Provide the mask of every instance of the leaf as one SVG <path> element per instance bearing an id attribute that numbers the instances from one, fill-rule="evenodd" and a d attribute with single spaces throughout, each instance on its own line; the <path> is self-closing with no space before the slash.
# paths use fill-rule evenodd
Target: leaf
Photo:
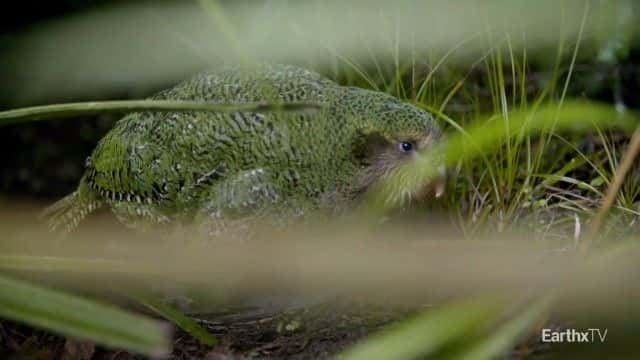
<path id="1" fill-rule="evenodd" d="M 217 339 L 193 320 L 185 315 L 180 311 L 166 304 L 148 297 L 138 296 L 133 296 L 134 299 L 156 313 L 170 321 L 198 340 L 203 344 L 210 346 L 217 344 Z"/>
<path id="2" fill-rule="evenodd" d="M 50 272 L 55 271 L 72 271 L 80 273 L 85 273 L 89 272 L 94 273 L 108 274 L 115 273 L 131 273 L 134 269 L 130 263 L 112 260 L 98 259 L 90 259 L 59 257 L 17 255 L 0 255 L 0 268 L 11 270 L 42 271 Z M 177 310 L 167 305 L 142 296 L 132 296 L 133 299 L 175 324 L 206 345 L 214 345 L 216 341 L 215 337 L 211 336 L 206 330 Z M 135 272 L 139 274 L 143 273 L 150 274 L 149 272 L 141 268 L 136 268 Z"/>
<path id="3" fill-rule="evenodd" d="M 597 187 L 602 186 L 605 182 L 604 178 L 602 176 L 598 176 L 591 180 L 590 185 L 593 187 Z"/>
<path id="4" fill-rule="evenodd" d="M 100 344 L 112 347 L 124 349 L 152 356 L 159 356 L 167 353 L 170 348 L 170 338 L 168 329 L 163 323 L 110 306 L 69 294 L 35 285 L 22 281 L 0 276 L 0 317 L 16 321 L 55 332 L 64 335 L 93 341 Z"/>
<path id="5" fill-rule="evenodd" d="M 342 358 L 347 360 L 408 359 L 426 355 L 433 353 L 445 345 L 462 338 L 470 336 L 481 328 L 485 327 L 501 314 L 501 307 L 499 302 L 480 301 L 476 299 L 461 301 L 434 309 L 428 310 L 421 314 L 404 321 L 376 335 L 372 336 L 363 343 L 356 345 L 344 352 Z"/>

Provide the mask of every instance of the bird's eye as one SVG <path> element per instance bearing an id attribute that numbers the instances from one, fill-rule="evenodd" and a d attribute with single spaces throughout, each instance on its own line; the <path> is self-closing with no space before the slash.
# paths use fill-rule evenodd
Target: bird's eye
<path id="1" fill-rule="evenodd" d="M 399 146 L 400 151 L 405 152 L 411 152 L 413 149 L 413 144 L 410 142 L 401 142 L 400 141 Z"/>

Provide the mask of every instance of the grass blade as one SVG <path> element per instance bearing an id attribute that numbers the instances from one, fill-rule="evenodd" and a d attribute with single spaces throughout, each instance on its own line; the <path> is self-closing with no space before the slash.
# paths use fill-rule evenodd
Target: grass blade
<path id="1" fill-rule="evenodd" d="M 415 358 L 433 353 L 448 343 L 471 335 L 481 328 L 486 326 L 501 314 L 501 305 L 496 302 L 466 300 L 427 311 L 388 329 L 380 334 L 371 336 L 367 341 L 355 346 L 344 353 L 342 358 L 346 360 L 405 359 Z"/>
<path id="2" fill-rule="evenodd" d="M 132 296 L 136 301 L 142 304 L 149 309 L 173 323 L 198 340 L 203 344 L 210 346 L 217 344 L 217 339 L 193 320 L 185 315 L 180 311 L 166 304 L 148 297 L 138 296 Z"/>
<path id="3" fill-rule="evenodd" d="M 163 323 L 109 306 L 58 291 L 38 286 L 22 281 L 0 276 L 0 317 L 42 328 L 64 335 L 90 340 L 103 345 L 124 349 L 152 356 L 158 356 L 167 353 L 170 347 L 170 338 L 166 327 Z"/>
<path id="4" fill-rule="evenodd" d="M 66 271 L 71 271 L 79 273 L 120 274 L 130 274 L 134 270 L 129 263 L 111 260 L 97 259 L 68 258 L 44 256 L 11 255 L 0 255 L 0 269 L 30 271 L 41 271 L 45 272 Z M 132 296 L 133 299 L 175 324 L 204 344 L 209 345 L 215 345 L 217 341 L 215 338 L 199 325 L 179 311 L 167 305 L 147 297 L 139 296 Z M 154 274 L 141 268 L 135 269 L 135 273 L 140 274 Z"/>
<path id="5" fill-rule="evenodd" d="M 537 324 L 549 308 L 551 301 L 548 299 L 544 299 L 533 304 L 523 311 L 515 318 L 510 320 L 492 333 L 489 337 L 473 345 L 464 354 L 460 354 L 458 358 L 463 359 L 490 359 L 495 358 L 505 351 L 514 346 L 516 342 L 534 326 Z"/>
<path id="6" fill-rule="evenodd" d="M 624 154 L 618 167 L 614 175 L 613 181 L 608 188 L 606 194 L 602 199 L 602 203 L 591 223 L 587 234 L 580 244 L 580 250 L 582 254 L 586 254 L 591 244 L 603 225 L 606 217 L 617 198 L 619 192 L 629 172 L 636 163 L 636 159 L 640 151 L 640 127 L 634 133 L 630 141 L 629 147 Z"/>
<path id="7" fill-rule="evenodd" d="M 91 259 L 49 256 L 17 255 L 0 255 L 0 269 L 11 270 L 38 271 L 48 272 L 63 271 L 69 271 L 97 273 L 123 273 L 127 274 L 131 272 L 132 268 L 130 264 L 122 261 L 102 259 L 98 258 Z"/>
<path id="8" fill-rule="evenodd" d="M 271 103 L 265 102 L 242 104 L 216 104 L 204 102 L 157 100 L 119 100 L 116 101 L 80 102 L 28 107 L 0 112 L 0 126 L 46 119 L 58 118 L 109 113 L 123 113 L 141 111 L 153 111 L 174 112 L 178 111 L 189 112 L 195 111 L 218 112 L 252 112 L 303 111 L 319 109 L 321 105 L 310 102 Z"/>

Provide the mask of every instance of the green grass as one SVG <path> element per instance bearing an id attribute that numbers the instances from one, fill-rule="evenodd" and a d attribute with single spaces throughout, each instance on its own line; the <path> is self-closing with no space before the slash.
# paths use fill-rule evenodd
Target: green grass
<path id="1" fill-rule="evenodd" d="M 153 320 L 103 304 L 25 282 L 1 276 L 0 281 L 0 317 L 17 321 L 56 332 L 60 334 L 87 340 L 92 340 L 109 347 L 125 349 L 135 352 L 155 356 L 165 355 L 170 349 L 169 329 L 160 322 Z"/>
<path id="2" fill-rule="evenodd" d="M 502 145 L 489 148 L 479 148 L 468 161 L 457 157 L 449 164 L 455 179 L 450 185 L 444 203 L 446 211 L 456 213 L 457 222 L 471 238 L 479 231 L 502 231 L 522 224 L 529 225 L 538 221 L 530 215 L 551 220 L 546 229 L 565 228 L 562 233 L 569 234 L 565 225 L 569 223 L 574 227 L 574 214 L 580 215 L 581 221 L 588 220 L 593 214 L 604 191 L 611 181 L 621 152 L 617 144 L 610 140 L 609 136 L 633 131 L 633 114 L 618 114 L 613 107 L 595 109 L 600 105 L 569 101 L 569 107 L 564 106 L 574 66 L 579 53 L 582 36 L 582 30 L 573 44 L 566 44 L 564 38 L 559 39 L 555 61 L 547 69 L 538 64 L 530 64 L 526 47 L 516 54 L 507 40 L 500 44 L 491 44 L 490 50 L 470 66 L 450 65 L 445 61 L 461 44 L 453 46 L 450 51 L 422 66 L 426 75 L 420 85 L 408 80 L 401 82 L 396 77 L 383 74 L 406 74 L 418 71 L 410 65 L 395 65 L 395 70 L 381 70 L 379 65 L 369 74 L 358 67 L 354 73 L 364 77 L 362 81 L 350 81 L 356 85 L 375 88 L 372 83 L 394 84 L 386 87 L 387 91 L 434 113 L 453 137 L 477 130 L 470 138 L 490 138 L 489 142 Z M 636 182 L 626 182 L 618 197 L 616 207 L 621 213 L 636 214 L 634 203 L 640 188 Z M 544 73 L 548 81 L 544 84 L 531 87 L 529 77 Z M 587 154 L 580 147 L 586 142 L 603 144 L 594 151 Z M 542 117 L 547 117 L 543 127 L 534 124 Z M 486 86 L 486 93 L 478 92 L 478 82 Z M 594 135 L 589 135 L 583 130 L 575 131 L 581 124 Z M 457 111 L 458 104 L 467 104 L 466 109 Z M 485 129 L 476 128 L 477 123 L 488 125 Z M 558 111 L 555 115 L 548 114 L 555 106 Z M 353 63 L 345 63 L 346 67 L 357 68 Z M 583 26 L 588 12 L 583 14 Z M 474 71 L 476 78 L 469 79 Z"/>

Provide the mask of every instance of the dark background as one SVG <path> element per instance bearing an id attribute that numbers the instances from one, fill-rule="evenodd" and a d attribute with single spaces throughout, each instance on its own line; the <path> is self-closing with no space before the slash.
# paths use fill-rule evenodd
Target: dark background
<path id="1" fill-rule="evenodd" d="M 102 115 L 90 118 L 59 119 L 29 124 L 18 124 L 0 128 L 0 141 L 5 154 L 0 162 L 0 196 L 36 198 L 46 200 L 56 198 L 73 190 L 82 173 L 84 160 L 91 152 L 98 140 L 109 130 L 120 115 Z M 0 12 L 0 55 L 16 44 L 17 34 L 43 21 L 90 10 L 98 10 L 102 7 L 134 2 L 119 0 L 67 0 L 45 1 L 28 0 L 12 3 L 11 9 Z M 56 98 L 55 102 L 138 98 L 140 94 L 133 89 L 122 93 L 100 94 L 88 94 L 82 99 L 64 99 Z M 17 106 L 5 92 L 11 89 L 3 89 L 0 93 L 0 109 L 6 110 Z"/>

